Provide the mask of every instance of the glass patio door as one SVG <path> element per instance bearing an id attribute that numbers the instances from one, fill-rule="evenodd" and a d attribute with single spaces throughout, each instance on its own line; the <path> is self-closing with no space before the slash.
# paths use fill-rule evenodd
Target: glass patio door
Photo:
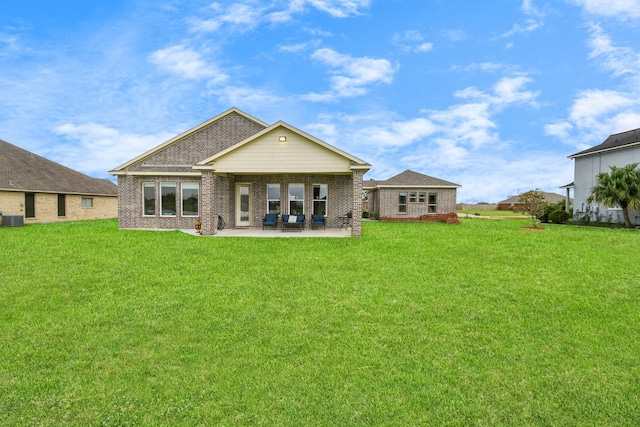
<path id="1" fill-rule="evenodd" d="M 236 184 L 236 227 L 251 227 L 251 184 Z"/>

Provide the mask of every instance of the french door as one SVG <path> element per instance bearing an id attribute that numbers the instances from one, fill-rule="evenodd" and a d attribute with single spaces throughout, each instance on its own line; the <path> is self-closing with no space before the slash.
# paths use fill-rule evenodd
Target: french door
<path id="1" fill-rule="evenodd" d="M 251 184 L 236 184 L 236 227 L 251 227 Z"/>

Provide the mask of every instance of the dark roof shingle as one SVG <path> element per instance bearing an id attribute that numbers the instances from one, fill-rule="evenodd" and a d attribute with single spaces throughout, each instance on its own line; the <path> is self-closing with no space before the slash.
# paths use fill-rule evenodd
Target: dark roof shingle
<path id="1" fill-rule="evenodd" d="M 117 196 L 118 192 L 117 186 L 109 180 L 93 178 L 4 141 L 0 139 L 0 190 L 46 192 L 72 194 L 99 195 Z"/>
<path id="2" fill-rule="evenodd" d="M 577 157 L 618 148 L 621 148 L 627 145 L 636 144 L 640 144 L 640 128 L 624 132 L 610 135 L 604 142 L 598 145 L 579 152 L 568 157 L 570 158 Z"/>
<path id="3" fill-rule="evenodd" d="M 454 183 L 430 176 L 409 170 L 406 170 L 386 180 L 382 181 L 369 180 L 364 182 L 363 185 L 366 188 L 374 188 L 378 186 L 413 186 L 436 187 L 460 187 L 460 185 Z"/>

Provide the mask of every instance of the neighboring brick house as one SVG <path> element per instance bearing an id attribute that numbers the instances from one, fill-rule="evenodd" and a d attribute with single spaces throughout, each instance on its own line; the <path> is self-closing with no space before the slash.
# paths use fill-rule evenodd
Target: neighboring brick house
<path id="1" fill-rule="evenodd" d="M 299 215 L 304 214 L 308 225 L 312 214 L 325 214 L 327 227 L 340 227 L 339 218 L 350 211 L 355 212 L 352 223 L 352 235 L 361 236 L 362 178 L 371 165 L 281 121 L 269 125 L 237 109 L 233 108 L 183 133 L 114 169 L 110 173 L 117 176 L 120 195 L 119 212 L 120 227 L 124 229 L 192 229 L 197 219 L 201 221 L 203 235 L 215 234 L 220 216 L 229 228 L 262 228 L 262 218 L 268 213 Z"/>
<path id="2" fill-rule="evenodd" d="M 446 220 L 448 214 L 455 214 L 457 190 L 460 185 L 409 170 L 405 171 L 384 181 L 369 180 L 364 182 L 363 187 L 367 192 L 368 202 L 368 211 L 371 216 L 383 220 Z"/>
<path id="3" fill-rule="evenodd" d="M 519 201 L 520 195 L 516 195 L 514 196 L 510 196 L 506 199 L 498 202 L 497 210 L 515 210 L 523 206 Z M 565 196 L 560 195 L 560 194 L 538 191 L 544 195 L 544 199 L 547 203 L 551 204 L 555 204 L 561 201 L 566 201 Z"/>
<path id="4" fill-rule="evenodd" d="M 6 219 L 13 216 L 22 217 L 21 222 L 26 224 L 81 220 L 117 218 L 118 190 L 116 185 L 108 180 L 93 178 L 8 143 L 0 139 L 0 211 Z"/>
<path id="5" fill-rule="evenodd" d="M 624 223 L 624 219 L 620 208 L 603 206 L 596 202 L 590 203 L 587 200 L 591 194 L 591 190 L 596 184 L 596 178 L 599 173 L 610 173 L 610 166 L 622 167 L 634 163 L 640 163 L 640 128 L 610 135 L 604 142 L 598 145 L 571 155 L 567 158 L 574 160 L 574 182 L 563 187 L 569 193 L 570 189 L 574 188 L 574 218 L 581 219 L 588 217 L 593 221 L 604 220 L 619 223 Z M 640 225 L 640 212 L 629 211 L 630 222 L 635 225 Z"/>

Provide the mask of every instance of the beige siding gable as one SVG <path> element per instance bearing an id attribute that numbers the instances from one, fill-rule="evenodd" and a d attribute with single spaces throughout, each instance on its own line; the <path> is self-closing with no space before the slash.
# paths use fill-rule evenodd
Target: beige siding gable
<path id="1" fill-rule="evenodd" d="M 213 169 L 218 173 L 351 173 L 352 160 L 290 129 L 280 126 L 239 147 L 213 159 Z"/>

